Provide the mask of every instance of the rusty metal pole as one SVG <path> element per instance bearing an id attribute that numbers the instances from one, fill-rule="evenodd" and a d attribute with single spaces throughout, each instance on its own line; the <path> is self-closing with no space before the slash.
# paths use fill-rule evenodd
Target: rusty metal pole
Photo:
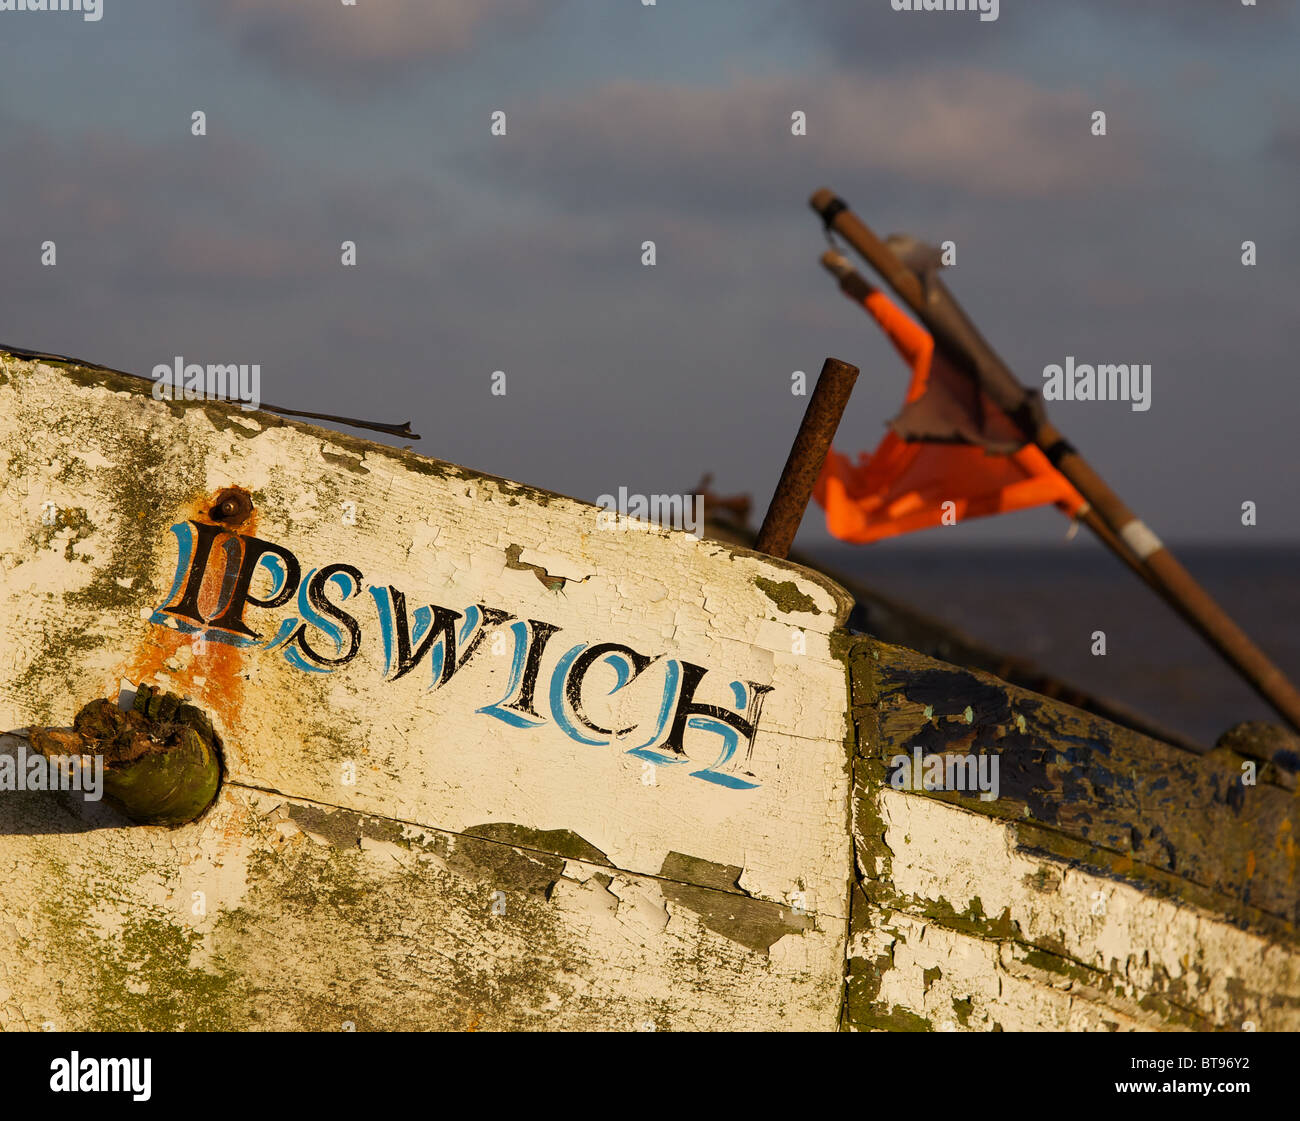
<path id="1" fill-rule="evenodd" d="M 1130 554 L 1171 599 L 1194 628 L 1292 727 L 1300 731 L 1300 694 L 1275 664 L 1267 657 L 1193 578 L 1152 531 L 1142 522 L 1042 414 L 1021 406 L 1013 416 L 1028 439 L 1032 440 L 1083 496 L 1109 533 L 1100 536 L 1107 545 L 1124 544 L 1117 554 L 1127 561 Z M 924 324 L 951 360 L 980 383 L 982 371 L 1005 386 L 1019 384 L 1006 366 L 952 300 L 946 319 L 935 315 L 919 278 L 832 192 L 824 188 L 814 193 L 809 202 L 829 229 L 835 229 L 884 278 Z"/>
<path id="2" fill-rule="evenodd" d="M 757 550 L 779 558 L 787 557 L 859 371 L 857 367 L 829 356 L 823 365 L 755 544 Z"/>

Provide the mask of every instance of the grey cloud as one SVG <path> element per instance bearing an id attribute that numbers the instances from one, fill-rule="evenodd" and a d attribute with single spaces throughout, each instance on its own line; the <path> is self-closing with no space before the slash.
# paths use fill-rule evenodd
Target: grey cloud
<path id="1" fill-rule="evenodd" d="M 965 62 L 984 61 L 995 52 L 1024 50 L 1025 41 L 1035 36 L 1054 35 L 1056 27 L 1068 28 L 1075 17 L 1109 36 L 1176 36 L 1187 41 L 1250 40 L 1273 36 L 1295 22 L 1294 10 L 1267 1 L 1248 8 L 1235 0 L 1082 0 L 1076 3 L 1050 3 L 1045 0 L 1002 0 L 997 21 L 981 22 L 974 12 L 894 12 L 886 0 L 870 4 L 845 3 L 841 0 L 793 0 L 782 8 L 782 21 L 788 29 L 807 28 L 841 58 L 879 70 L 914 66 L 918 60 L 932 61 L 960 56 Z"/>
<path id="2" fill-rule="evenodd" d="M 387 83 L 431 63 L 478 47 L 486 29 L 497 31 L 511 24 L 528 28 L 544 11 L 535 0 L 361 0 L 353 6 L 335 2 L 307 5 L 295 0 L 217 0 L 204 8 L 213 25 L 251 55 L 279 71 L 314 80 L 334 89 Z"/>
<path id="3" fill-rule="evenodd" d="M 1076 89 L 1048 89 L 1016 76 L 976 69 L 939 69 L 902 76 L 833 73 L 819 77 L 737 79 L 723 87 L 691 87 L 668 83 L 618 82 L 585 94 L 541 101 L 512 111 L 509 137 L 482 144 L 472 156 L 480 173 L 510 171 L 521 190 L 543 192 L 570 209 L 586 209 L 616 199 L 671 208 L 690 206 L 711 214 L 737 204 L 747 210 L 789 206 L 824 180 L 866 182 L 895 191 L 914 187 L 987 196 L 1062 198 L 1125 187 L 1142 179 L 1151 147 L 1132 134 L 1098 145 L 1088 130 L 1096 98 Z M 807 136 L 791 135 L 791 114 L 797 110 L 807 114 Z M 1136 113 L 1126 119 L 1130 132 L 1142 130 Z"/>
<path id="4" fill-rule="evenodd" d="M 1277 125 L 1265 146 L 1265 155 L 1279 160 L 1292 166 L 1300 164 L 1300 120 L 1293 114 L 1291 118 Z"/>
<path id="5" fill-rule="evenodd" d="M 1140 509 L 1157 509 L 1163 534 L 1219 534 L 1207 510 L 1229 510 L 1243 485 L 1265 507 L 1287 510 L 1289 480 L 1273 468 L 1290 420 L 1284 407 L 1259 410 L 1289 358 L 1283 309 L 1295 272 L 1274 231 L 1296 229 L 1283 175 L 1240 186 L 1230 164 L 1189 175 L 1185 135 L 1142 124 L 1136 98 L 1103 146 L 1087 134 L 1088 97 L 978 65 L 945 66 L 915 51 L 902 69 L 760 77 L 757 63 L 719 89 L 630 81 L 556 98 L 538 78 L 533 99 L 511 106 L 508 138 L 466 137 L 430 178 L 405 181 L 326 151 L 307 154 L 319 172 L 293 178 L 291 157 L 227 144 L 144 145 L 107 135 L 74 141 L 0 126 L 0 156 L 25 199 L 0 215 L 0 339 L 146 371 L 161 353 L 240 355 L 263 364 L 266 399 L 381 419 L 413 419 L 427 453 L 590 498 L 621 485 L 652 491 L 688 486 L 714 468 L 719 488 L 752 489 L 760 509 L 779 471 L 804 402 L 789 395 L 789 374 L 834 353 L 864 367 L 840 441 L 848 451 L 872 446 L 900 402 L 907 373 L 866 318 L 841 297 L 815 263 L 822 244 L 805 197 L 822 182 L 839 190 L 878 228 L 956 238 L 962 249 L 953 289 L 1023 378 L 1065 354 L 1135 357 L 1157 363 L 1156 407 L 1142 418 L 1080 405 L 1058 419 Z M 1199 452 L 1207 418 L 1252 434 L 1226 469 Z M 1269 237 L 1258 274 L 1243 274 L 1233 245 L 1258 227 Z M 328 79 L 331 54 L 317 46 L 297 61 L 298 72 Z M 1150 462 L 1187 457 L 1185 483 L 1152 478 Z M 1017 518 L 976 527 L 988 537 L 1039 533 Z M 60 239 L 60 268 L 40 270 L 37 249 L 45 235 Z M 338 268 L 337 244 L 345 236 L 359 241 L 361 268 Z M 659 240 L 659 265 L 640 267 L 641 239 Z M 790 136 L 791 110 L 809 112 L 809 136 Z M 490 396 L 491 370 L 508 371 L 509 396 Z M 477 73 L 465 77 L 466 97 L 485 87 Z M 396 145 L 409 140 L 378 115 Z M 1295 532 L 1278 517 L 1265 532 Z"/>
<path id="6" fill-rule="evenodd" d="M 275 355 L 282 369 L 326 370 L 332 349 L 353 362 L 419 320 L 424 295 L 416 282 L 433 258 L 433 232 L 421 237 L 435 192 L 425 183 L 338 176 L 303 190 L 257 149 L 212 137 L 200 143 L 142 145 L 120 135 L 93 133 L 58 140 L 0 119 L 0 158 L 7 167 L 32 169 L 33 188 L 22 210 L 0 213 L 0 255 L 7 263 L 0 280 L 0 340 L 16 345 L 47 349 L 139 371 L 149 369 L 161 354 L 236 346 L 260 360 Z M 358 242 L 364 280 L 340 266 L 342 240 Z M 41 267 L 40 246 L 47 239 L 57 243 L 58 266 Z M 290 405 L 293 389 L 281 388 L 278 399 Z"/>
<path id="7" fill-rule="evenodd" d="M 1129 0 L 1089 0 L 1078 6 L 1087 16 L 1104 21 L 1113 31 L 1145 24 L 1159 26 L 1192 36 L 1255 35 L 1270 35 L 1295 19 L 1294 7 L 1283 2 L 1275 4 L 1265 0 L 1248 6 L 1237 0 L 1141 0 L 1140 4 Z M 1043 5 L 1025 5 L 1039 9 Z"/>

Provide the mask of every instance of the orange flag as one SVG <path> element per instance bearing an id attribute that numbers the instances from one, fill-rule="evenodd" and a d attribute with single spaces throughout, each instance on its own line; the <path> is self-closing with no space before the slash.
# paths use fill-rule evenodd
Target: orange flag
<path id="1" fill-rule="evenodd" d="M 826 513 L 828 530 L 836 539 L 859 544 L 942 524 L 947 501 L 953 503 L 949 520 L 983 516 L 1052 503 L 1073 518 L 1087 503 L 1036 446 L 1017 440 L 1008 420 L 958 371 L 952 369 L 934 349 L 932 336 L 874 288 L 860 301 L 911 367 L 912 375 L 904 408 L 873 454 L 860 453 L 857 463 L 831 448 L 813 494 Z M 1005 454 L 989 454 L 995 446 Z"/>

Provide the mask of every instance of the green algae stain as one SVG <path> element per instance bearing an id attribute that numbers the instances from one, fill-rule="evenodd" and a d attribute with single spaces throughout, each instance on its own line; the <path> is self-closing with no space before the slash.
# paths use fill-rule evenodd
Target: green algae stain
<path id="1" fill-rule="evenodd" d="M 156 552 L 173 540 L 168 531 L 180 507 L 203 491 L 202 454 L 160 432 L 146 430 L 122 435 L 121 440 L 127 447 L 117 466 L 108 470 L 100 483 L 109 496 L 108 504 L 115 516 L 108 561 L 97 568 L 96 577 L 89 587 L 69 594 L 68 604 L 102 610 L 135 608 L 142 582 L 153 578 Z M 165 472 L 157 469 L 166 464 Z"/>
<path id="2" fill-rule="evenodd" d="M 320 453 L 326 461 L 352 472 L 360 474 L 370 474 L 369 468 L 365 466 L 361 457 L 351 456 L 344 453 L 331 452 L 323 444 Z"/>
<path id="3" fill-rule="evenodd" d="M 569 830 L 541 830 L 524 827 L 516 824 L 499 822 L 471 826 L 462 831 L 468 836 L 557 855 L 564 858 L 613 867 L 606 855 L 579 835 Z"/>
<path id="4" fill-rule="evenodd" d="M 58 722 L 70 719 L 69 692 L 77 705 L 91 698 L 77 695 L 81 684 L 71 679 L 69 651 L 101 647 L 115 612 L 128 612 L 134 617 L 142 590 L 161 595 L 155 571 L 155 557 L 172 539 L 168 531 L 178 508 L 202 490 L 194 481 L 203 478 L 201 453 L 158 428 L 122 426 L 117 432 L 116 466 L 96 471 L 91 490 L 101 497 L 106 516 L 92 520 L 85 510 L 69 510 L 65 526 L 47 527 L 55 531 L 73 528 L 73 536 L 65 548 L 65 560 L 74 560 L 73 546 L 93 533 L 106 542 L 108 555 L 95 561 L 90 582 L 63 594 L 60 605 L 46 613 L 34 656 L 16 682 L 16 691 L 25 697 L 37 721 Z M 51 431 L 74 442 L 94 439 L 77 418 L 64 415 Z"/>
<path id="5" fill-rule="evenodd" d="M 224 1031 L 237 1029 L 243 1016 L 237 986 L 229 977 L 193 965 L 204 938 L 159 909 L 137 909 L 111 934 L 101 930 L 89 920 L 96 903 L 89 895 L 50 891 L 39 906 L 39 920 L 47 929 L 44 945 L 61 947 L 62 960 L 51 964 L 59 975 L 76 979 L 69 985 L 59 985 L 61 1027 L 85 1027 L 100 1031 Z"/>
<path id="6" fill-rule="evenodd" d="M 918 1033 L 931 1032 L 935 1030 L 931 1021 L 898 1005 L 887 1008 L 877 1004 L 854 1020 L 854 1026 L 864 1029 L 894 1032 L 905 1032 Z"/>
<path id="7" fill-rule="evenodd" d="M 92 535 L 95 529 L 86 510 L 81 507 L 44 507 L 40 522 L 27 539 L 28 546 L 37 551 L 52 548 L 56 537 L 68 531 L 69 535 L 63 550 L 64 559 L 69 562 L 79 559 L 75 552 L 75 546 Z"/>
<path id="8" fill-rule="evenodd" d="M 995 940 L 1009 940 L 1022 938 L 1019 926 L 1012 918 L 1009 905 L 997 916 L 986 916 L 980 898 L 976 896 L 972 898 L 967 910 L 960 912 L 941 896 L 933 900 L 913 900 L 913 907 L 917 913 L 941 923 L 945 927 L 964 933 Z"/>
<path id="9" fill-rule="evenodd" d="M 592 1027 L 604 1013 L 605 996 L 577 991 L 573 982 L 590 947 L 570 941 L 547 899 L 508 882 L 441 868 L 438 859 L 421 858 L 376 877 L 375 859 L 350 843 L 351 825 L 347 826 L 340 844 L 307 843 L 253 854 L 248 866 L 248 889 L 239 908 L 221 915 L 214 938 L 215 957 L 244 976 L 261 1026 L 284 1030 L 339 1030 L 340 1023 L 351 1020 L 358 1030 L 480 1029 L 537 1027 L 539 1011 L 560 998 L 568 1013 L 580 1014 L 589 1004 Z M 293 945 L 293 955 L 278 954 L 274 947 Z M 479 846 L 508 849 L 480 839 Z"/>
<path id="10" fill-rule="evenodd" d="M 794 581 L 786 581 L 778 582 L 761 576 L 754 579 L 754 583 L 783 613 L 802 612 L 818 615 L 822 613 L 810 595 L 800 592 Z"/>

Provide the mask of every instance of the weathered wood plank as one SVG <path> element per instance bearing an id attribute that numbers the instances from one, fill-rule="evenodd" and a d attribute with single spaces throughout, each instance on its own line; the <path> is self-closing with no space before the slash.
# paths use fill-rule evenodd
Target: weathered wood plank
<path id="1" fill-rule="evenodd" d="M 955 669 L 901 648 L 878 644 L 870 664 L 878 723 L 869 755 L 884 764 L 897 755 L 992 755 L 999 762 L 999 793 L 995 802 L 952 791 L 919 792 L 1018 823 L 1024 833 L 1036 826 L 1035 841 L 1071 858 L 1084 848 L 1098 855 L 1109 854 L 1108 868 L 1166 888 L 1173 883 L 1205 889 L 1195 896 L 1200 902 L 1216 896 L 1244 921 L 1293 938 L 1300 908 L 1297 874 L 1300 861 L 1300 804 L 1294 796 L 1294 775 L 1278 766 L 1222 749 L 1202 754 L 1160 742 L 976 672 Z"/>
<path id="2" fill-rule="evenodd" d="M 1265 774 L 1235 802 L 1206 793 L 1229 790 L 1242 760 L 1222 751 L 1203 756 L 1151 740 L 1004 684 L 867 638 L 849 649 L 853 708 L 857 729 L 853 827 L 857 870 L 845 1018 L 846 1027 L 924 1030 L 1297 1030 L 1300 1026 L 1300 954 L 1289 915 L 1295 903 L 1294 865 L 1285 844 L 1297 808 L 1283 774 Z M 896 789 L 901 760 L 961 758 L 976 752 L 996 757 L 1001 775 L 997 799 L 982 800 L 976 791 Z M 1234 863 L 1253 846 L 1261 852 L 1275 837 L 1282 839 L 1265 861 Z M 1171 842 L 1153 849 L 1140 843 L 1153 835 Z M 1219 848 L 1212 829 L 1227 834 Z"/>
<path id="3" fill-rule="evenodd" d="M 29 745 L 31 725 L 67 726 L 84 703 L 142 681 L 195 699 L 221 737 L 225 778 L 216 803 L 200 820 L 173 828 L 130 825 L 106 805 L 0 791 L 0 939 L 0 1026 L 358 1028 L 1069 1030 L 1300 1030 L 1295 777 L 1287 751 L 1260 752 L 1240 737 L 1208 756 L 1159 743 L 1023 690 L 843 630 L 851 604 L 838 585 L 806 569 L 680 533 L 604 527 L 595 507 L 421 457 L 226 405 L 153 401 L 138 383 L 104 371 L 0 356 L 0 500 L 12 515 L 0 528 L 0 770 Z M 996 796 L 891 785 L 896 757 L 998 760 Z M 217 509 L 234 487 L 250 499 L 232 524 Z"/>
<path id="4" fill-rule="evenodd" d="M 1070 863 L 1018 848 L 1014 832 L 1006 823 L 934 800 L 886 790 L 880 794 L 885 846 L 889 852 L 889 884 L 865 883 L 876 944 L 891 937 L 908 944 L 909 960 L 895 944 L 891 970 L 911 959 L 923 970 L 941 964 L 950 982 L 935 994 L 922 985 L 920 1002 L 904 1006 L 919 1014 L 951 1019 L 955 1012 L 942 1001 L 974 1000 L 975 1024 L 1013 1026 L 1004 1013 L 1016 1010 L 1024 994 L 1009 996 L 1000 988 L 1009 974 L 1065 993 L 1103 1019 L 1122 1017 L 1136 1026 L 1242 1030 L 1247 1023 L 1261 1030 L 1296 1030 L 1300 1025 L 1300 955 L 1291 947 L 1224 921 L 1220 916 Z M 969 964 L 954 977 L 956 963 L 927 960 L 935 945 L 951 943 L 988 965 Z M 916 977 L 894 977 L 890 983 L 904 992 Z M 883 985 L 875 1000 L 899 1003 Z"/>
<path id="5" fill-rule="evenodd" d="M 816 931 L 811 917 L 712 888 L 624 872 L 593 861 L 567 859 L 526 847 L 415 827 L 230 785 L 213 812 L 196 825 L 174 830 L 118 827 L 107 811 L 65 809 L 32 792 L 1 799 L 0 869 L 7 883 L 0 918 L 0 1021 L 7 1030 L 234 1030 L 549 1030 L 824 1029 L 837 1020 L 841 998 L 842 921 Z M 738 905 L 752 911 L 729 920 Z"/>
<path id="6" fill-rule="evenodd" d="M 593 506 L 345 436 L 216 403 L 153 401 L 142 384 L 103 371 L 0 357 L 0 445 L 8 462 L 0 497 L 16 516 L 0 536 L 0 732 L 68 723 L 83 703 L 142 680 L 193 698 L 210 716 L 224 746 L 226 786 L 210 817 L 172 833 L 118 827 L 66 833 L 57 814 L 34 825 L 0 824 L 0 861 L 17 870 L 26 891 L 0 899 L 0 924 L 19 929 L 63 869 L 98 867 L 114 906 L 59 904 L 89 953 L 110 954 L 135 913 L 155 915 L 157 937 L 188 948 L 201 973 L 248 995 L 274 973 L 217 937 L 240 914 L 254 940 L 311 948 L 284 973 L 334 1013 L 333 976 L 370 940 L 386 954 L 391 936 L 358 912 L 356 929 L 336 927 L 305 897 L 328 892 L 329 861 L 318 855 L 292 874 L 253 876 L 277 849 L 243 801 L 258 791 L 281 804 L 435 833 L 452 852 L 523 852 L 539 877 L 576 860 L 584 874 L 533 882 L 527 905 L 551 932 L 548 951 L 530 957 L 480 932 L 463 883 L 416 884 L 425 865 L 405 858 L 400 882 L 363 862 L 347 874 L 370 907 L 417 934 L 399 943 L 411 964 L 390 969 L 414 988 L 403 1025 L 440 1000 L 483 1014 L 483 1024 L 631 1025 L 662 1011 L 662 1026 L 835 1025 L 842 982 L 850 863 L 844 667 L 830 645 L 850 606 L 838 586 L 801 568 L 677 532 L 603 528 Z M 207 927 L 159 911 L 158 883 L 184 895 L 178 859 L 213 860 L 213 845 L 230 853 Z M 494 972 L 515 975 L 542 996 L 489 1013 L 473 995 Z M 229 487 L 248 492 L 253 513 L 233 526 L 214 517 L 215 497 Z M 63 962 L 54 927 L 29 932 L 28 954 Z M 68 991 L 64 1019 L 93 1022 L 94 994 Z M 6 982 L 27 1023 L 38 988 Z M 433 845 L 439 877 L 464 873 Z M 253 1006 L 241 997 L 229 1005 L 235 1023 Z M 354 999 L 379 1011 L 386 990 Z M 459 929 L 454 945 L 432 931 Z"/>

